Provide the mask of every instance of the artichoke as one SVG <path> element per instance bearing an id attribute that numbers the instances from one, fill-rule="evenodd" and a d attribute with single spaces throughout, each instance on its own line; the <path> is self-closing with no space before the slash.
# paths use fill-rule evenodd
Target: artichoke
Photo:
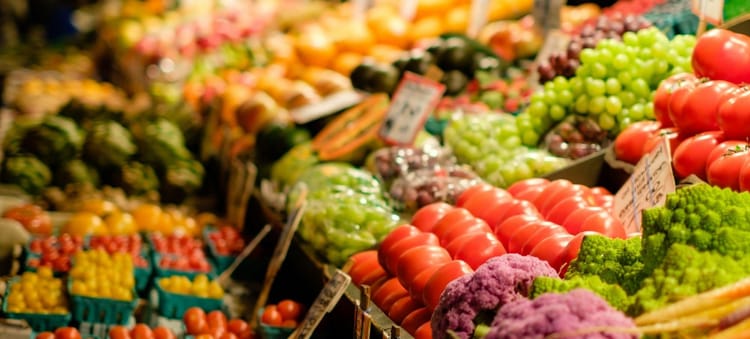
<path id="1" fill-rule="evenodd" d="M 110 178 L 109 183 L 113 186 L 122 188 L 128 195 L 143 195 L 158 190 L 159 186 L 159 180 L 155 170 L 150 166 L 143 163 L 131 161 L 113 171 Z"/>
<path id="2" fill-rule="evenodd" d="M 131 157 L 137 152 L 137 148 L 132 139 L 132 136 L 127 129 L 115 121 L 110 120 L 94 123 L 89 131 L 84 147 L 84 155 L 86 160 L 91 163 L 100 168 L 113 167 L 117 167 L 125 165 Z"/>
<path id="3" fill-rule="evenodd" d="M 200 189 L 203 183 L 204 169 L 201 163 L 195 160 L 182 160 L 169 165 L 166 170 L 162 178 L 161 192 L 161 196 L 165 201 L 176 202 L 180 202 L 188 195 Z"/>
<path id="4" fill-rule="evenodd" d="M 108 108 L 104 105 L 93 105 L 87 104 L 76 99 L 72 99 L 58 111 L 57 115 L 73 119 L 75 121 L 79 124 L 88 126 L 91 122 L 101 120 L 115 120 L 119 122 L 124 121 L 124 115 L 122 111 L 113 110 Z"/>
<path id="5" fill-rule="evenodd" d="M 136 136 L 137 141 L 141 152 L 141 160 L 145 163 L 150 165 L 156 169 L 161 171 L 166 170 L 169 164 L 175 163 L 181 160 L 190 160 L 192 156 L 189 150 L 186 148 L 183 133 L 175 124 L 165 119 L 157 119 L 157 120 L 145 123 L 145 124 Z"/>
<path id="6" fill-rule="evenodd" d="M 20 187 L 29 194 L 37 194 L 50 184 L 52 177 L 50 169 L 40 160 L 32 156 L 16 156 L 5 159 L 4 169 L 2 175 L 3 182 L 16 185 Z"/>
<path id="7" fill-rule="evenodd" d="M 34 155 L 40 160 L 51 166 L 65 163 L 77 157 L 81 150 L 84 142 L 84 134 L 78 127 L 74 121 L 69 118 L 56 116 L 48 116 L 38 125 L 31 128 L 25 133 L 21 143 L 21 150 L 25 151 Z"/>
<path id="8" fill-rule="evenodd" d="M 94 187 L 99 187 L 99 175 L 96 170 L 80 159 L 74 159 L 58 169 L 54 174 L 54 181 L 57 186 L 64 187 L 70 184 L 89 184 Z"/>

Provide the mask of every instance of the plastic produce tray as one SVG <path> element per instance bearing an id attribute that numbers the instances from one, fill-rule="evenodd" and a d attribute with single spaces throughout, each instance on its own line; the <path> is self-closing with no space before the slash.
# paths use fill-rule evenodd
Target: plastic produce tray
<path id="1" fill-rule="evenodd" d="M 38 332 L 49 331 L 53 331 L 58 328 L 66 326 L 70 323 L 71 319 L 70 313 L 64 314 L 49 314 L 27 313 L 13 313 L 7 311 L 7 298 L 11 290 L 11 285 L 15 283 L 19 278 L 14 278 L 10 280 L 9 279 L 2 303 L 2 311 L 9 319 L 21 319 L 26 321 L 33 330 Z"/>
<path id="2" fill-rule="evenodd" d="M 205 298 L 190 295 L 180 294 L 169 292 L 161 288 L 160 284 L 158 282 L 154 285 L 157 292 L 157 308 L 159 315 L 168 318 L 177 319 L 181 319 L 184 313 L 191 307 L 199 307 L 205 311 L 208 312 L 216 310 L 221 310 L 223 305 L 223 299 Z"/>
<path id="3" fill-rule="evenodd" d="M 214 269 L 218 272 L 222 272 L 228 268 L 235 261 L 236 257 L 232 255 L 222 255 L 217 253 L 214 243 L 210 238 L 209 235 L 212 232 L 219 232 L 216 228 L 211 227 L 207 227 L 203 229 L 203 239 L 205 244 L 208 249 L 208 253 L 210 257 L 213 262 Z"/>
<path id="4" fill-rule="evenodd" d="M 259 334 L 261 338 L 266 339 L 286 339 L 294 332 L 295 328 L 289 327 L 272 326 L 259 322 Z M 257 316 L 259 320 L 261 318 L 264 310 L 264 308 L 259 308 Z"/>
<path id="5" fill-rule="evenodd" d="M 164 268 L 159 266 L 159 262 L 164 255 L 175 256 L 171 254 L 164 254 L 157 252 L 153 252 L 152 259 L 152 265 L 154 273 L 154 278 L 163 277 L 167 277 L 176 275 L 183 276 L 187 277 L 192 280 L 197 276 L 201 274 L 205 274 L 210 278 L 215 278 L 215 274 L 213 266 L 209 259 L 209 264 L 211 268 L 209 272 L 203 272 L 191 270 L 179 270 Z"/>
<path id="6" fill-rule="evenodd" d="M 77 295 L 72 293 L 72 280 L 68 282 L 69 295 L 72 301 L 72 319 L 78 322 L 100 323 L 110 325 L 116 324 L 119 325 L 127 325 L 138 304 L 138 298 L 135 289 L 132 292 L 133 300 L 129 301 L 116 300 L 105 298 L 101 298 Z"/>

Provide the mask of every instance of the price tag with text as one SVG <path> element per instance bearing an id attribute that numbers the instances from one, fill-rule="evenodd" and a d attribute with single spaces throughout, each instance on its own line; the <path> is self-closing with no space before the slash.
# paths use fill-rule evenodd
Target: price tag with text
<path id="1" fill-rule="evenodd" d="M 533 15 L 536 25 L 545 32 L 549 30 L 560 28 L 560 14 L 564 3 L 563 0 L 534 0 Z"/>
<path id="2" fill-rule="evenodd" d="M 426 121 L 429 115 L 436 107 L 445 90 L 445 86 L 438 82 L 407 71 L 392 98 L 385 120 L 381 126 L 379 135 L 386 143 L 394 145 L 411 145 Z"/>
<path id="3" fill-rule="evenodd" d="M 641 214 L 642 210 L 657 206 L 662 206 L 666 200 L 667 195 L 674 192 L 676 187 L 672 169 L 669 147 L 669 141 L 665 141 L 657 145 L 651 152 L 645 155 L 637 164 L 630 178 L 615 195 L 614 207 L 616 216 L 622 221 L 628 233 L 641 232 Z"/>
<path id="4" fill-rule="evenodd" d="M 289 338 L 298 339 L 305 339 L 309 338 L 327 313 L 331 311 L 345 292 L 352 278 L 342 271 L 337 269 L 331 278 L 326 284 L 318 295 L 316 299 L 310 307 L 304 319 L 296 330 Z"/>
<path id="5" fill-rule="evenodd" d="M 693 0 L 692 9 L 693 13 L 700 18 L 700 19 L 717 26 L 722 24 L 724 15 L 723 14 L 724 0 Z"/>

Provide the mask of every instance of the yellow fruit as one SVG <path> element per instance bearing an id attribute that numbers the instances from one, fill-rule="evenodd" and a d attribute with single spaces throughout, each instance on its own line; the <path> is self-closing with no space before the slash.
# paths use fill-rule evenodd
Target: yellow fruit
<path id="1" fill-rule="evenodd" d="M 451 9 L 445 16 L 444 28 L 444 32 L 459 33 L 465 33 L 468 28 L 469 16 L 470 10 L 470 6 L 459 6 Z"/>
<path id="2" fill-rule="evenodd" d="M 312 66 L 327 67 L 330 61 L 336 54 L 336 49 L 334 44 L 330 37 L 326 35 L 326 33 L 319 29 L 310 29 L 308 32 L 304 32 L 295 39 L 295 43 L 296 53 L 304 64 Z"/>
<path id="3" fill-rule="evenodd" d="M 386 63 L 390 63 L 394 61 L 402 55 L 403 50 L 395 46 L 379 44 L 374 46 L 370 49 L 369 55 L 376 61 Z"/>
<path id="4" fill-rule="evenodd" d="M 431 16 L 442 16 L 452 8 L 454 7 L 455 0 L 418 0 L 416 14 L 416 18 L 419 19 Z"/>
<path id="5" fill-rule="evenodd" d="M 331 69 L 337 72 L 346 76 L 349 76 L 352 70 L 357 67 L 361 63 L 363 58 L 361 54 L 350 52 L 345 52 L 337 55 L 333 61 L 331 67 Z"/>
<path id="6" fill-rule="evenodd" d="M 151 232 L 158 231 L 158 227 L 162 214 L 162 210 L 160 206 L 153 204 L 141 204 L 132 211 L 131 213 L 139 231 L 147 232 Z"/>
<path id="7" fill-rule="evenodd" d="M 70 218 L 63 228 L 63 233 L 68 233 L 72 235 L 86 236 L 92 234 L 102 234 L 107 230 L 104 226 L 104 222 L 101 217 L 91 212 L 77 212 Z"/>
<path id="8" fill-rule="evenodd" d="M 409 23 L 399 16 L 397 15 L 386 17 L 377 22 L 373 22 L 370 27 L 376 39 L 377 43 L 391 45 L 403 49 L 410 47 L 409 30 Z"/>
<path id="9" fill-rule="evenodd" d="M 219 219 L 214 213 L 204 212 L 203 212 L 198 214 L 195 218 L 196 223 L 201 227 L 204 227 L 210 225 L 217 225 L 219 221 Z"/>
<path id="10" fill-rule="evenodd" d="M 411 26 L 409 34 L 412 42 L 415 42 L 424 39 L 434 38 L 439 36 L 443 31 L 443 24 L 438 16 L 429 16 L 418 20 Z"/>
<path id="11" fill-rule="evenodd" d="M 347 20 L 339 24 L 335 31 L 333 31 L 334 35 L 333 39 L 337 49 L 340 52 L 352 52 L 360 54 L 365 54 L 376 41 L 375 37 L 368 27 L 364 22 L 357 20 Z"/>
<path id="12" fill-rule="evenodd" d="M 79 209 L 80 212 L 90 212 L 96 215 L 100 216 L 104 216 L 108 214 L 112 213 L 118 210 L 117 206 L 113 203 L 109 201 L 103 199 L 95 198 L 90 198 L 92 199 L 87 199 L 81 202 Z"/>
<path id="13" fill-rule="evenodd" d="M 105 226 L 106 224 L 107 234 L 114 235 L 129 235 L 137 233 L 138 229 L 136 225 L 135 220 L 131 214 L 124 212 L 119 211 L 115 211 L 107 215 L 104 220 Z"/>
<path id="14" fill-rule="evenodd" d="M 217 298 L 222 298 L 224 294 L 224 290 L 223 289 L 217 281 L 213 281 L 209 284 L 208 289 L 208 297 L 216 299 Z"/>

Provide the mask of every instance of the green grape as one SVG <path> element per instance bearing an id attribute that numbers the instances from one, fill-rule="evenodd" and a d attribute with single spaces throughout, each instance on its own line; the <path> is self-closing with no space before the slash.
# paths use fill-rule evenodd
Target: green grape
<path id="1" fill-rule="evenodd" d="M 608 71 L 607 67 L 603 64 L 598 62 L 592 65 L 591 76 L 595 78 L 602 79 L 606 77 L 608 72 Z"/>
<path id="2" fill-rule="evenodd" d="M 559 121 L 566 117 L 566 112 L 565 110 L 562 106 L 558 105 L 551 105 L 549 109 L 549 114 L 551 119 L 555 121 Z"/>
<path id="3" fill-rule="evenodd" d="M 638 37 L 635 33 L 631 32 L 625 32 L 622 37 L 624 43 L 628 46 L 637 46 L 639 41 Z"/>
<path id="4" fill-rule="evenodd" d="M 499 171 L 502 167 L 503 161 L 498 157 L 487 157 L 479 162 L 476 167 L 483 173 L 491 173 Z"/>
<path id="5" fill-rule="evenodd" d="M 528 109 L 529 114 L 533 117 L 537 117 L 546 115 L 547 113 L 547 106 L 544 102 L 538 101 L 531 104 Z"/>
<path id="6" fill-rule="evenodd" d="M 623 53 L 624 54 L 617 54 L 614 58 L 612 62 L 613 67 L 617 70 L 622 70 L 628 68 L 630 63 L 630 60 L 627 55 Z"/>
<path id="7" fill-rule="evenodd" d="M 620 93 L 622 89 L 622 87 L 619 81 L 615 78 L 610 78 L 606 80 L 606 90 L 607 94 L 612 95 L 614 95 Z"/>
<path id="8" fill-rule="evenodd" d="M 501 147 L 505 149 L 514 149 L 519 147 L 522 145 L 522 141 L 520 137 L 517 135 L 513 135 L 504 139 L 501 144 Z"/>
<path id="9" fill-rule="evenodd" d="M 621 85 L 627 86 L 633 79 L 633 78 L 632 74 L 628 71 L 623 71 L 621 72 L 620 72 L 617 78 Z"/>
<path id="10" fill-rule="evenodd" d="M 548 91 L 550 92 L 545 91 L 544 102 L 549 105 L 553 105 L 557 103 L 558 101 L 558 96 L 556 91 Z"/>
<path id="11" fill-rule="evenodd" d="M 556 90 L 554 81 L 549 81 L 545 83 L 543 87 L 544 91 L 545 94 L 549 92 L 553 92 Z"/>
<path id="12" fill-rule="evenodd" d="M 539 141 L 540 135 L 537 133 L 532 129 L 527 129 L 525 130 L 524 130 L 521 136 L 523 144 L 529 146 L 535 146 L 537 145 Z"/>
<path id="13" fill-rule="evenodd" d="M 589 103 L 588 108 L 589 113 L 594 114 L 599 114 L 605 111 L 606 105 L 606 97 L 602 96 L 596 96 L 591 99 Z"/>
<path id="14" fill-rule="evenodd" d="M 516 126 L 518 131 L 524 131 L 529 130 L 533 128 L 531 122 L 530 118 L 531 118 L 530 114 L 527 112 L 523 112 L 516 117 Z"/>
<path id="15" fill-rule="evenodd" d="M 580 95 L 584 93 L 585 88 L 584 87 L 584 83 L 581 78 L 577 77 L 573 78 L 569 80 L 569 85 L 572 93 L 574 97 L 580 96 Z"/>
<path id="16" fill-rule="evenodd" d="M 545 101 L 544 100 L 544 93 L 543 91 L 539 91 L 532 94 L 529 99 L 530 101 L 530 103 L 539 102 Z"/>
<path id="17" fill-rule="evenodd" d="M 622 109 L 622 103 L 618 97 L 616 96 L 609 96 L 606 100 L 606 112 L 613 115 L 618 114 Z"/>
<path id="18" fill-rule="evenodd" d="M 556 76 L 553 80 L 555 87 L 558 92 L 561 91 L 566 90 L 569 88 L 568 81 L 565 77 L 561 76 Z"/>
<path id="19" fill-rule="evenodd" d="M 585 80 L 587 94 L 593 97 L 596 96 L 603 96 L 606 92 L 606 86 L 604 80 L 590 78 Z"/>
<path id="20" fill-rule="evenodd" d="M 546 132 L 551 126 L 552 121 L 548 115 L 544 115 L 538 117 L 532 116 L 531 119 L 532 125 L 535 131 L 541 134 L 542 133 Z"/>
<path id="21" fill-rule="evenodd" d="M 662 44 L 655 44 L 651 46 L 651 54 L 654 58 L 662 60 L 667 54 L 668 52 L 668 45 Z"/>
<path id="22" fill-rule="evenodd" d="M 580 114 L 588 114 L 589 97 L 587 95 L 583 94 L 576 99 L 574 110 Z"/>
<path id="23" fill-rule="evenodd" d="M 579 58 L 582 64 L 586 64 L 597 61 L 597 54 L 595 50 L 591 49 L 583 49 L 580 54 Z"/>
<path id="24" fill-rule="evenodd" d="M 566 107 L 570 106 L 574 101 L 574 97 L 573 93 L 569 90 L 566 89 L 559 92 L 558 91 L 557 97 L 558 103 L 563 106 Z"/>
<path id="25" fill-rule="evenodd" d="M 630 107 L 636 103 L 637 99 L 634 93 L 633 93 L 629 91 L 623 91 L 618 94 L 618 98 L 619 98 L 624 108 L 625 107 Z"/>
<path id="26" fill-rule="evenodd" d="M 591 75 L 592 74 L 590 65 L 588 64 L 583 64 L 577 69 L 576 70 L 576 77 L 585 78 Z"/>
<path id="27" fill-rule="evenodd" d="M 600 114 L 598 118 L 598 123 L 601 128 L 605 130 L 611 130 L 615 128 L 616 126 L 616 121 L 614 117 L 614 116 L 607 114 Z"/>
<path id="28" fill-rule="evenodd" d="M 660 59 L 655 62 L 655 73 L 661 77 L 665 78 L 667 78 L 663 76 L 668 73 L 669 69 L 669 64 L 667 61 L 663 60 Z"/>
<path id="29" fill-rule="evenodd" d="M 640 78 L 636 78 L 629 84 L 629 88 L 635 95 L 639 97 L 646 98 L 650 95 L 651 91 L 646 80 Z"/>
<path id="30" fill-rule="evenodd" d="M 637 103 L 630 108 L 630 117 L 635 121 L 639 121 L 644 119 L 645 115 L 645 105 L 641 104 L 642 103 Z"/>
<path id="31" fill-rule="evenodd" d="M 608 49 L 602 49 L 598 51 L 599 56 L 597 60 L 598 62 L 606 65 L 611 63 L 613 59 L 613 53 Z M 607 40 L 602 40 L 605 41 L 609 41 Z"/>
<path id="32" fill-rule="evenodd" d="M 645 119 L 649 119 L 650 120 L 655 118 L 653 103 L 649 103 L 649 104 L 644 105 L 644 115 Z"/>

